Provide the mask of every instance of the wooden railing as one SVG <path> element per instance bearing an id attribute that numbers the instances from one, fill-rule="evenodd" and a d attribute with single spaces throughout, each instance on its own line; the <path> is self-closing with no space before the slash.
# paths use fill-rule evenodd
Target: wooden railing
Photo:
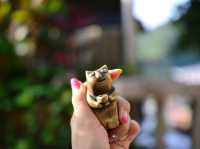
<path id="1" fill-rule="evenodd" d="M 200 86 L 196 86 L 180 84 L 169 80 L 153 80 L 147 79 L 140 77 L 125 77 L 120 79 L 115 82 L 115 86 L 120 94 L 127 99 L 130 100 L 130 103 L 138 102 L 138 99 L 143 99 L 150 94 L 154 96 L 157 101 L 158 105 L 158 109 L 157 116 L 158 122 L 156 130 L 156 135 L 157 149 L 164 149 L 164 145 L 162 139 L 165 129 L 165 125 L 163 115 L 163 109 L 164 103 L 167 98 L 164 98 L 168 95 L 172 94 L 177 94 L 190 96 L 194 106 L 193 109 L 193 116 L 192 133 L 193 143 L 192 148 L 195 149 L 200 149 L 200 96 Z"/>

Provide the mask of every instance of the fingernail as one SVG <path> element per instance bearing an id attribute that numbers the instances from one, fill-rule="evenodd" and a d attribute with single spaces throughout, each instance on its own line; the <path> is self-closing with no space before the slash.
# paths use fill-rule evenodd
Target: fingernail
<path id="1" fill-rule="evenodd" d="M 81 84 L 82 83 L 78 80 L 74 78 L 72 78 L 71 81 L 71 87 L 77 89 L 79 89 Z"/>
<path id="2" fill-rule="evenodd" d="M 122 115 L 121 120 L 121 122 L 125 124 L 128 123 L 129 119 L 127 112 L 126 112 Z"/>

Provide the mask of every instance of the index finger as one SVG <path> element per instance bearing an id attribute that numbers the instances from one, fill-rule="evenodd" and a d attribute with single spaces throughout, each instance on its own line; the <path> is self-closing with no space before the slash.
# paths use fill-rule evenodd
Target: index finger
<path id="1" fill-rule="evenodd" d="M 127 100 L 120 96 L 117 96 L 117 101 L 118 105 L 119 115 L 120 118 L 123 117 L 124 112 L 125 112 L 129 113 L 130 111 L 130 104 Z"/>

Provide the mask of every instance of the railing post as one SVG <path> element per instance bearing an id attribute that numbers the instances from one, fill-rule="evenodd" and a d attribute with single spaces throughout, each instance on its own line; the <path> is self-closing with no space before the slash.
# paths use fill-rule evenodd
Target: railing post
<path id="1" fill-rule="evenodd" d="M 164 149 L 164 145 L 163 136 L 165 130 L 165 126 L 163 112 L 164 104 L 164 100 L 162 95 L 156 95 L 156 98 L 155 96 L 157 103 L 158 110 L 157 113 L 157 118 L 158 122 L 157 120 L 156 135 L 156 144 L 157 142 L 156 147 L 158 149 Z"/>
<path id="2" fill-rule="evenodd" d="M 200 149 L 200 99 L 199 97 L 195 97 L 194 100 L 194 104 L 195 102 L 194 107 L 193 122 L 192 132 L 193 142 L 193 149 Z"/>

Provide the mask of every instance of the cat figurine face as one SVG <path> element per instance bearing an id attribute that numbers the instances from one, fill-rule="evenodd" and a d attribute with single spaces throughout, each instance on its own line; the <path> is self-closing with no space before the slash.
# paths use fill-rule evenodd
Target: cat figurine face
<path id="1" fill-rule="evenodd" d="M 112 81 L 111 74 L 109 72 L 107 65 L 105 65 L 100 68 L 94 71 L 86 71 L 86 80 L 88 83 L 93 89 L 95 95 L 96 95 L 107 93 L 110 89 L 111 91 L 112 85 Z"/>

